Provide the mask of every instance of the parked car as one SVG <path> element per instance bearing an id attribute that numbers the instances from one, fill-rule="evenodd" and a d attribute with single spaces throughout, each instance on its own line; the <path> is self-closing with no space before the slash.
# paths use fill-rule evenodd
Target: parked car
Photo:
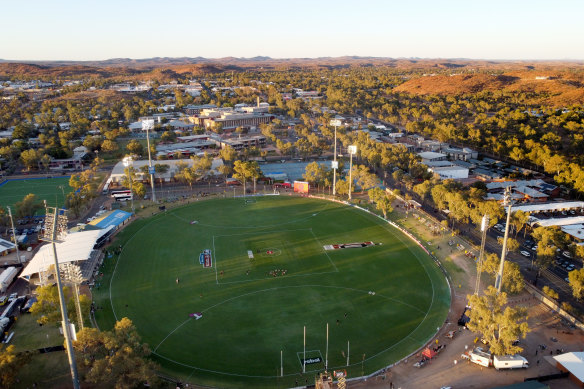
<path id="1" fill-rule="evenodd" d="M 520 252 L 521 256 L 522 255 L 529 258 L 530 256 L 531 258 L 531 254 L 529 252 L 522 250 Z"/>
<path id="2" fill-rule="evenodd" d="M 569 272 L 575 269 L 575 265 L 573 264 L 571 264 L 565 269 Z"/>
<path id="3" fill-rule="evenodd" d="M 571 253 L 568 251 L 563 251 L 562 254 L 564 257 L 571 259 L 572 257 Z"/>

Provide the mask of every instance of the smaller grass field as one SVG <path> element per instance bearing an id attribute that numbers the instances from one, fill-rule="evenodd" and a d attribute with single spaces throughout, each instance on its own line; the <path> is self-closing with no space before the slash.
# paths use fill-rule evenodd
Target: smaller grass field
<path id="1" fill-rule="evenodd" d="M 64 207 L 65 196 L 73 190 L 69 185 L 69 177 L 65 176 L 60 177 L 46 178 L 9 179 L 0 186 L 0 206 L 4 207 L 9 206 L 13 207 L 16 203 L 21 201 L 28 194 L 35 194 L 38 200 L 46 200 L 49 206 Z M 44 214 L 44 210 L 40 213 Z"/>

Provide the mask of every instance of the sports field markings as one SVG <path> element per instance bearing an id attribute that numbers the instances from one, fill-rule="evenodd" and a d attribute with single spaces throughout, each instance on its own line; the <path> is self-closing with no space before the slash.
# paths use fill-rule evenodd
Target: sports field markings
<path id="1" fill-rule="evenodd" d="M 325 363 L 325 362 L 321 352 L 319 348 L 318 350 L 306 350 L 305 354 L 313 353 L 317 353 L 317 351 L 320 357 L 321 361 L 321 362 L 318 363 Z M 304 356 L 304 351 L 300 351 L 296 353 L 300 364 L 300 367 L 303 367 L 302 359 L 301 356 Z M 309 356 L 305 359 L 313 358 Z"/>
<path id="2" fill-rule="evenodd" d="M 245 232 L 247 233 L 229 234 L 217 235 L 213 235 L 213 250 L 215 257 L 215 266 L 216 284 L 220 285 L 235 284 L 245 283 L 269 279 L 277 279 L 277 277 L 251 278 L 243 280 L 237 281 L 226 281 L 219 283 L 218 280 L 217 269 L 218 257 L 217 252 L 215 249 L 215 238 L 236 236 L 253 235 L 255 232 Z M 326 256 L 333 267 L 334 271 L 323 272 L 307 273 L 298 274 L 290 275 L 286 275 L 285 278 L 298 277 L 302 277 L 326 274 L 336 273 L 340 272 L 328 254 L 323 248 L 322 244 L 315 235 L 311 228 L 306 229 L 281 230 L 273 231 L 269 233 L 295 232 L 300 231 L 309 231 L 322 251 Z"/>
<path id="3" fill-rule="evenodd" d="M 409 245 L 413 242 L 409 239 L 404 239 L 402 231 L 394 231 L 394 227 L 387 223 L 383 223 L 383 228 L 403 243 L 414 256 L 420 264 L 424 270 L 430 282 L 432 289 L 432 296 L 430 304 L 423 318 L 415 329 L 410 332 L 406 337 L 396 344 L 396 345 L 400 343 L 406 338 L 409 338 L 417 342 L 419 342 L 411 336 L 426 320 L 434 305 L 435 297 L 435 291 L 434 282 L 428 271 L 427 267 L 423 262 L 419 255 L 419 250 L 412 250 Z M 386 349 L 370 357 L 364 360 L 369 360 L 376 357 L 381 354 L 389 350 L 395 346 L 395 345 Z M 367 217 L 361 213 L 363 212 L 354 208 L 353 210 L 364 218 Z M 434 334 L 432 334 L 427 341 L 422 343 L 422 345 L 434 337 Z M 448 288 L 450 294 L 450 287 L 449 289 Z"/>
<path id="4" fill-rule="evenodd" d="M 202 310 L 201 313 L 207 312 L 217 307 L 237 299 L 260 293 L 275 291 L 282 289 L 304 288 L 308 287 L 319 288 L 341 289 L 370 295 L 369 291 L 353 288 L 337 286 L 325 285 L 308 284 L 306 285 L 284 286 L 264 289 L 250 292 L 229 298 Z M 272 378 L 278 376 L 266 376 L 248 375 L 224 372 L 201 368 L 173 360 L 163 355 L 156 352 L 165 341 L 181 327 L 193 319 L 189 318 L 174 329 L 157 345 L 152 353 L 169 361 L 186 367 L 203 371 L 232 376 Z M 428 313 L 422 320 L 418 326 L 398 342 L 368 358 L 365 361 L 373 358 L 392 349 L 408 338 L 417 341 L 411 336 L 423 322 Z M 393 302 L 399 304 L 406 306 L 421 313 L 425 313 L 417 307 L 394 298 L 379 294 L 375 294 L 377 296 Z M 350 366 L 359 365 L 361 362 L 348 365 Z M 287 376 L 294 375 L 298 373 L 284 375 Z"/>
<path id="5" fill-rule="evenodd" d="M 318 211 L 306 217 L 292 220 L 286 222 L 269 225 L 242 226 L 220 225 L 209 224 L 198 222 L 197 225 L 213 228 L 228 229 L 226 228 L 235 229 L 264 229 L 276 227 L 296 223 L 310 219 L 331 208 L 330 202 L 326 202 L 322 208 Z M 191 221 L 179 216 L 174 212 L 178 210 L 178 208 L 168 212 L 176 218 L 189 224 L 191 224 Z"/>
<path id="6" fill-rule="evenodd" d="M 335 264 L 332 260 L 328 254 L 326 250 L 324 250 L 324 247 L 320 241 L 316 236 L 313 231 L 311 227 L 310 230 L 310 231 L 314 238 L 317 242 L 319 245 L 319 246 L 323 252 L 327 257 L 334 268 L 336 272 L 340 272 L 339 271 Z"/>

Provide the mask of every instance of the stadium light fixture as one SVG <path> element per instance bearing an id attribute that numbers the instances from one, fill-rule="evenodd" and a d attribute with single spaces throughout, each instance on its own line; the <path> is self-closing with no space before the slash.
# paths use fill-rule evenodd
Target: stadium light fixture
<path id="1" fill-rule="evenodd" d="M 71 327 L 68 320 L 68 316 L 63 291 L 59 267 L 56 247 L 56 243 L 61 242 L 64 238 L 67 232 L 67 217 L 64 210 L 53 207 L 48 207 L 45 200 L 46 217 L 45 215 L 45 230 L 40 239 L 52 244 L 56 280 L 59 294 L 59 300 L 62 318 L 63 333 L 66 341 L 66 347 L 74 389 L 79 389 L 79 380 L 76 362 L 73 349 L 72 340 Z"/>

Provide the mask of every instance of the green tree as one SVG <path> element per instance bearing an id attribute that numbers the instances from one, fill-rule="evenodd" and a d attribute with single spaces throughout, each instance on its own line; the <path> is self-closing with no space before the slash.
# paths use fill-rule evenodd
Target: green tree
<path id="1" fill-rule="evenodd" d="M 507 306 L 507 294 L 503 292 L 499 294 L 493 286 L 489 286 L 484 295 L 480 296 L 475 295 L 467 296 L 469 303 L 471 307 L 470 320 L 467 326 L 470 330 L 478 334 L 488 342 L 491 352 L 495 355 L 504 355 L 520 353 L 523 349 L 518 345 L 513 345 L 517 339 L 524 338 L 529 331 L 527 320 L 527 313 L 525 308 L 515 308 Z"/>
<path id="2" fill-rule="evenodd" d="M 15 208 L 17 217 L 21 218 L 33 216 L 36 212 L 38 210 L 42 209 L 43 207 L 42 203 L 38 200 L 35 194 L 29 194 L 24 197 L 22 201 L 15 203 Z"/>
<path id="3" fill-rule="evenodd" d="M 502 289 L 511 294 L 517 294 L 524 290 L 525 283 L 524 278 L 521 273 L 520 268 L 517 264 L 512 262 L 506 261 L 504 268 L 503 276 L 503 280 Z"/>
<path id="4" fill-rule="evenodd" d="M 572 290 L 573 296 L 579 300 L 584 299 L 584 268 L 580 268 L 572 271 L 568 273 L 569 284 Z"/>
<path id="5" fill-rule="evenodd" d="M 237 156 L 237 151 L 230 146 L 226 146 L 225 148 L 221 149 L 220 153 L 220 157 L 222 158 L 225 163 L 229 163 L 230 164 L 234 161 Z"/>
<path id="6" fill-rule="evenodd" d="M 115 152 L 119 150 L 119 146 L 118 145 L 115 141 L 107 139 L 103 141 L 101 148 L 101 150 L 107 153 L 111 153 Z"/>
<path id="7" fill-rule="evenodd" d="M 543 293 L 549 297 L 553 299 L 557 300 L 559 299 L 559 295 L 558 292 L 551 288 L 547 286 L 544 286 L 542 289 Z"/>
<path id="8" fill-rule="evenodd" d="M 23 150 L 20 156 L 20 160 L 27 169 L 29 171 L 33 169 L 37 169 L 39 167 L 39 163 L 42 157 L 42 153 L 40 151 L 33 149 Z"/>
<path id="9" fill-rule="evenodd" d="M 382 197 L 376 202 L 376 208 L 382 212 L 384 216 L 384 218 L 387 218 L 387 214 L 392 212 L 393 210 L 392 203 L 392 199 L 390 196 L 386 195 Z"/>
<path id="10" fill-rule="evenodd" d="M 32 357 L 32 354 L 28 352 L 16 352 L 13 345 L 6 346 L 4 345 L 0 345 L 0 387 L 7 388 L 11 387 L 14 383 L 17 375 L 20 369 L 29 362 Z"/>
<path id="11" fill-rule="evenodd" d="M 123 318 L 115 324 L 114 330 L 101 332 L 93 328 L 85 328 L 78 333 L 77 340 L 73 345 L 82 364 L 87 370 L 85 380 L 90 383 L 105 387 L 120 389 L 140 387 L 147 383 L 151 386 L 155 386 L 159 383 L 156 374 L 157 365 L 148 359 L 151 352 L 147 344 L 142 343 L 139 334 L 129 318 Z"/>
<path id="12" fill-rule="evenodd" d="M 129 153 L 133 155 L 137 155 L 141 156 L 143 154 L 144 150 L 142 144 L 138 141 L 134 139 L 127 144 L 126 149 Z"/>

